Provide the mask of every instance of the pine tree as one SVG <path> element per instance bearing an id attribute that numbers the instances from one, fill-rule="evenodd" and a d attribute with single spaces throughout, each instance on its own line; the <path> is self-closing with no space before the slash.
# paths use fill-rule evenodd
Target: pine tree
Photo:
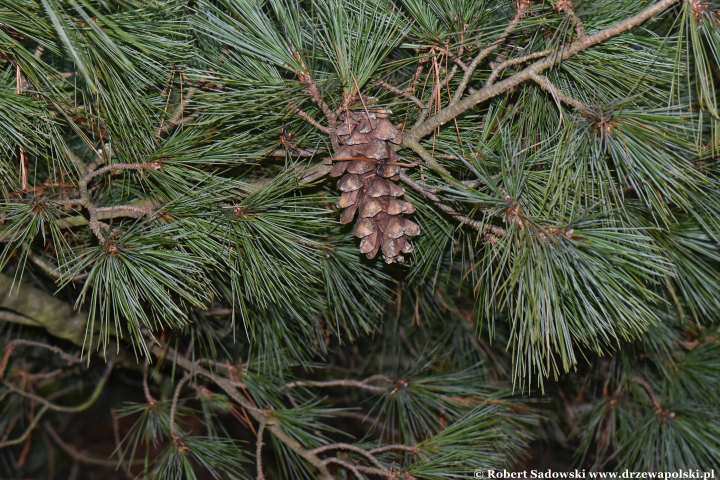
<path id="1" fill-rule="evenodd" d="M 720 468 L 720 94 L 720 1 L 689 0 L 0 0 L 0 476 L 4 478 L 313 479 L 471 479 L 476 471 L 544 467 L 542 451 L 555 451 L 552 468 L 647 471 Z"/>

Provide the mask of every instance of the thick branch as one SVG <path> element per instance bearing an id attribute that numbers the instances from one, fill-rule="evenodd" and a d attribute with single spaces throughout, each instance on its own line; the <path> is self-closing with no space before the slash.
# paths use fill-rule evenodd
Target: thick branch
<path id="1" fill-rule="evenodd" d="M 69 341 L 77 345 L 82 345 L 85 331 L 86 318 L 83 313 L 74 311 L 70 305 L 48 294 L 25 283 L 16 284 L 13 289 L 13 279 L 0 273 L 0 309 L 15 313 L 23 321 L 17 322 L 10 319 L 2 318 L 6 321 L 44 328 L 49 334 Z"/>

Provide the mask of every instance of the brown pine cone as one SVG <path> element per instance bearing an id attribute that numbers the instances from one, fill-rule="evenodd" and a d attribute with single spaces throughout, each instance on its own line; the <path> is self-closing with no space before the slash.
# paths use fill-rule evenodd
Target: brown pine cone
<path id="1" fill-rule="evenodd" d="M 335 177 L 342 176 L 338 182 L 338 187 L 342 193 L 337 206 L 344 209 L 340 222 L 346 225 L 357 218 L 353 234 L 360 239 L 360 251 L 372 260 L 381 249 L 386 263 L 402 262 L 405 254 L 414 251 L 409 238 L 420 234 L 419 226 L 404 216 L 414 213 L 415 206 L 401 199 L 406 191 L 396 183 L 399 171 L 398 158 L 392 144 L 401 144 L 401 133 L 389 119 L 389 112 L 378 109 L 346 112 L 341 116 L 337 130 L 339 147 L 333 159 L 334 164 L 330 175 Z"/>

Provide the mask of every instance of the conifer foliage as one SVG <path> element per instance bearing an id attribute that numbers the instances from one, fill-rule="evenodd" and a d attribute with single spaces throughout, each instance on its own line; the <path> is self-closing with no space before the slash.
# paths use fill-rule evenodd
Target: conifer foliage
<path id="1" fill-rule="evenodd" d="M 0 477 L 15 478 L 297 479 L 471 479 L 477 470 L 532 468 L 630 470 L 720 469 L 720 108 L 720 2 L 707 0 L 0 0 Z M 551 466 L 542 451 L 557 452 Z"/>

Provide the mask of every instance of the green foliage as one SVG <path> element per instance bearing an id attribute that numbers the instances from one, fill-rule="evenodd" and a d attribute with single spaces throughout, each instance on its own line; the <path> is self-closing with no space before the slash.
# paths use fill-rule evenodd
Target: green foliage
<path id="1" fill-rule="evenodd" d="M 80 361 L 29 354 L 43 346 L 7 347 L 14 338 L 41 338 L 41 327 L 68 340 L 86 334 L 82 352 L 92 371 L 100 357 L 120 365 L 101 408 L 113 409 L 120 420 L 114 447 L 118 467 L 142 478 L 252 478 L 265 468 L 267 478 L 369 478 L 407 474 L 419 479 L 464 478 L 478 469 L 521 468 L 533 441 L 550 442 L 576 454 L 577 465 L 599 469 L 662 470 L 717 467 L 720 453 L 718 313 L 720 309 L 720 115 L 720 5 L 715 1 L 680 1 L 630 26 L 621 23 L 661 0 L 593 0 L 516 2 L 483 0 L 0 0 L 0 269 L 18 293 L 1 297 L 0 322 L 20 323 L 0 340 L 0 446 L 12 436 L 11 455 L 0 454 L 0 476 L 11 476 L 25 454 L 27 477 L 57 473 L 43 466 L 58 446 L 43 420 L 74 437 L 60 403 L 31 411 L 29 395 L 62 399 Z M 357 160 L 367 132 L 361 132 L 348 159 L 336 132 L 347 112 L 382 111 L 404 137 L 379 144 L 403 169 L 392 185 L 402 186 L 421 231 L 403 265 L 387 265 L 360 255 L 353 229 L 339 222 L 338 190 L 325 175 L 333 163 Z M 26 295 L 30 284 L 88 314 L 58 321 Z M 35 418 L 42 440 L 24 448 L 23 429 Z"/>

